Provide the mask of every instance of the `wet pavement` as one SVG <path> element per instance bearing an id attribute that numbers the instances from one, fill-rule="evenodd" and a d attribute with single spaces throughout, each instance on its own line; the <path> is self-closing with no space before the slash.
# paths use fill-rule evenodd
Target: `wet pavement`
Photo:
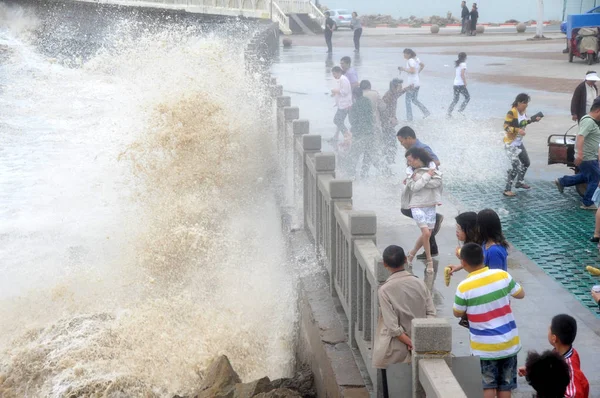
<path id="1" fill-rule="evenodd" d="M 569 115 L 570 94 L 564 92 L 533 90 L 514 84 L 491 83 L 479 78 L 473 79 L 469 87 L 472 98 L 464 117 L 445 118 L 445 109 L 451 100 L 454 56 L 444 53 L 461 49 L 444 43 L 417 52 L 427 65 L 423 73 L 420 99 L 433 113 L 432 117 L 411 124 L 421 139 L 433 147 L 440 158 L 445 176 L 444 204 L 437 209 L 447 218 L 438 237 L 440 254 L 436 261 L 438 270 L 457 261 L 453 254 L 456 245 L 454 216 L 461 211 L 477 211 L 487 207 L 496 210 L 503 220 L 504 231 L 512 246 L 509 261 L 510 273 L 524 286 L 527 295 L 524 300 L 514 301 L 513 306 L 524 349 L 519 356 L 519 363 L 523 365 L 527 350 L 548 350 L 547 333 L 550 318 L 559 313 L 569 313 L 578 319 L 579 331 L 575 346 L 580 352 L 583 369 L 591 383 L 593 397 L 600 397 L 600 365 L 596 362 L 600 349 L 600 314 L 589 293 L 593 284 L 600 284 L 600 279 L 585 272 L 585 265 L 598 265 L 600 258 L 596 245 L 588 241 L 594 230 L 594 212 L 579 209 L 579 197 L 573 188 L 560 195 L 552 182 L 556 177 L 572 173 L 565 165 L 547 166 L 547 135 L 564 133 L 572 124 Z M 318 47 L 299 46 L 281 52 L 278 63 L 273 66 L 273 73 L 284 87 L 284 94 L 292 97 L 292 105 L 300 107 L 300 117 L 310 119 L 311 133 L 330 138 L 335 128 L 331 121 L 335 112 L 333 101 L 327 94 L 332 84 L 329 69 L 344 55 L 351 55 L 359 76 L 370 80 L 375 90 L 383 94 L 390 79 L 398 76 L 397 67 L 403 63 L 398 48 L 364 48 L 358 57 L 348 48 L 340 49 L 331 59 Z M 400 213 L 400 199 L 403 162 L 400 149 L 393 169 L 395 177 L 382 177 L 373 169 L 369 178 L 355 182 L 354 208 L 375 211 L 378 217 L 378 246 L 382 249 L 391 243 L 411 248 L 419 233 L 415 223 Z M 516 94 L 526 90 L 532 97 L 529 114 L 542 110 L 547 117 L 540 123 L 529 126 L 525 141 L 532 163 L 527 179 L 532 187 L 531 191 L 520 191 L 516 199 L 502 196 L 504 179 L 508 164 L 502 146 L 502 120 Z M 555 60 L 511 58 L 510 52 L 516 45 L 498 45 L 496 53 L 469 57 L 469 72 L 513 76 L 515 71 L 526 79 L 541 79 L 545 76 L 564 79 L 565 86 L 580 78 L 584 66 Z M 450 287 L 444 287 L 443 271 L 428 278 L 424 271 L 424 264 L 416 263 L 414 273 L 424 277 L 433 291 L 440 316 L 452 318 L 451 307 L 456 286 L 465 275 L 454 276 Z M 526 54 L 529 46 L 532 54 L 561 51 L 561 42 L 551 41 L 546 43 L 521 43 L 517 47 Z M 468 355 L 468 332 L 451 319 L 454 326 L 454 354 Z M 528 394 L 531 390 L 521 378 L 518 394 Z M 402 97 L 398 104 L 398 119 L 405 117 L 404 102 Z M 324 140 L 324 151 L 332 149 Z M 421 118 L 416 109 L 415 118 Z"/>

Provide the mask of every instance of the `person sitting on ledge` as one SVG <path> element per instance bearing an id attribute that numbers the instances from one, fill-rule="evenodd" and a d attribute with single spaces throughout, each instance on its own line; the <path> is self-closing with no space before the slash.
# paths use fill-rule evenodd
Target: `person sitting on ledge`
<path id="1" fill-rule="evenodd" d="M 384 397 L 388 398 L 386 368 L 395 363 L 410 362 L 411 358 L 410 352 L 413 348 L 410 334 L 412 320 L 416 318 L 435 318 L 436 311 L 431 295 L 424 282 L 406 270 L 407 258 L 403 249 L 395 244 L 386 248 L 383 253 L 383 263 L 385 267 L 391 274 L 383 285 L 379 287 L 378 294 L 380 309 L 377 328 L 374 338 L 372 361 L 373 367 L 381 370 Z"/>

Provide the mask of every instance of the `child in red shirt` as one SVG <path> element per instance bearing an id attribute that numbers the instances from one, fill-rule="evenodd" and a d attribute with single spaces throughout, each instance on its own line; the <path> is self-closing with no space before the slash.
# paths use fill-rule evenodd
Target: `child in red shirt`
<path id="1" fill-rule="evenodd" d="M 561 355 L 569 367 L 570 375 L 570 381 L 565 394 L 565 398 L 589 398 L 589 382 L 581 370 L 579 355 L 572 345 L 576 337 L 577 331 L 577 324 L 575 319 L 569 315 L 565 314 L 561 314 L 553 317 L 548 334 L 548 341 L 554 347 L 554 351 Z M 525 376 L 526 372 L 524 366 L 519 369 L 519 376 Z"/>

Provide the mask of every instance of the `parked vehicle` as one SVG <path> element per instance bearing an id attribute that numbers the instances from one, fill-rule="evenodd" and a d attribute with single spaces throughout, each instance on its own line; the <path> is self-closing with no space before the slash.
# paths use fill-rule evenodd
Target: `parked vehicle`
<path id="1" fill-rule="evenodd" d="M 352 15 L 350 11 L 345 9 L 335 9 L 333 10 L 329 10 L 330 16 L 335 22 L 334 30 L 336 30 L 340 27 L 344 27 L 351 28 Z"/>
<path id="2" fill-rule="evenodd" d="M 548 145 L 548 165 L 557 164 L 564 164 L 569 168 L 571 168 L 576 173 L 578 172 L 578 168 L 574 163 L 574 154 L 576 138 L 576 135 L 569 134 L 568 132 L 579 125 L 575 124 L 567 130 L 566 134 L 554 134 L 549 136 L 547 141 Z M 584 196 L 587 189 L 587 183 L 581 183 L 576 186 L 576 190 L 580 196 Z"/>
<path id="3" fill-rule="evenodd" d="M 574 29 L 572 33 L 569 48 L 569 62 L 573 62 L 573 57 L 578 57 L 587 61 L 588 65 L 598 62 L 598 38 L 599 32 L 598 28 L 581 28 L 577 29 Z"/>

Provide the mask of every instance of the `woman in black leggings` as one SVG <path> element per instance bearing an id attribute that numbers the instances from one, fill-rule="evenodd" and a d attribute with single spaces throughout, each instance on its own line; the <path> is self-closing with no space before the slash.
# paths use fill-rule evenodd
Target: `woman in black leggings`
<path id="1" fill-rule="evenodd" d="M 359 52 L 360 50 L 360 39 L 362 35 L 362 30 L 363 32 L 361 21 L 360 21 L 356 12 L 352 13 L 351 27 L 354 31 L 354 38 L 355 52 Z"/>
<path id="2" fill-rule="evenodd" d="M 450 106 L 448 110 L 448 117 L 451 117 L 454 109 L 456 105 L 459 101 L 461 93 L 464 97 L 464 100 L 459 109 L 458 112 L 462 114 L 470 100 L 470 95 L 467 89 L 466 71 L 467 67 L 466 64 L 467 54 L 463 52 L 458 54 L 458 58 L 455 62 L 455 69 L 456 73 L 454 81 L 454 96 L 453 101 Z"/>

